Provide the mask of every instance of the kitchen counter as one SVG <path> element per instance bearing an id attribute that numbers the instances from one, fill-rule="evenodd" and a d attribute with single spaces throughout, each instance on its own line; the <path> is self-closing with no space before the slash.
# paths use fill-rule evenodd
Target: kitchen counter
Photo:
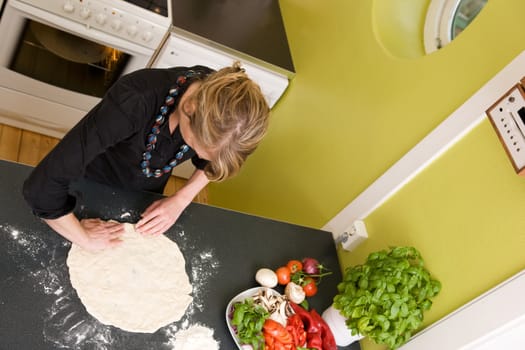
<path id="1" fill-rule="evenodd" d="M 209 206 L 192 203 L 166 235 L 178 244 L 186 260 L 186 268 L 194 289 L 193 294 L 194 300 L 182 320 L 173 323 L 152 334 L 132 333 L 102 324 L 88 314 L 71 286 L 65 262 L 70 244 L 32 215 L 21 195 L 21 185 L 33 168 L 0 160 L 0 297 L 0 349 L 53 349 L 57 348 L 86 349 L 173 349 L 176 330 L 199 324 L 211 328 L 222 349 L 235 349 L 234 343 L 225 324 L 225 309 L 229 300 L 241 291 L 256 286 L 254 274 L 257 269 L 263 267 L 277 268 L 291 258 L 314 257 L 333 270 L 333 274 L 323 279 L 318 294 L 310 299 L 311 306 L 320 312 L 330 305 L 341 275 L 332 235 L 327 232 L 271 220 Z M 135 223 L 143 209 L 161 195 L 142 192 L 129 192 L 86 181 L 79 181 L 71 190 L 79 197 L 76 212 L 79 217 L 99 217 Z M 360 349 L 356 343 L 350 349 Z"/>
<path id="2" fill-rule="evenodd" d="M 182 30 L 191 36 L 195 35 L 207 41 L 206 44 L 218 44 L 262 61 L 266 63 L 283 69 L 292 75 L 295 71 L 281 14 L 278 0 L 257 0 L 253 1 L 229 0 L 216 1 L 210 0 L 172 0 L 172 23 L 175 30 Z"/>

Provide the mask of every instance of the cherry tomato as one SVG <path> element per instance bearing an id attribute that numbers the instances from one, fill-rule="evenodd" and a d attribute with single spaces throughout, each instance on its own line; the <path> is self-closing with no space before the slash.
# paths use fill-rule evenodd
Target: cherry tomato
<path id="1" fill-rule="evenodd" d="M 289 283 L 291 279 L 291 273 L 290 269 L 286 266 L 281 266 L 283 267 L 279 267 L 275 272 L 277 276 L 278 279 L 278 283 L 281 285 L 285 285 Z"/>
<path id="2" fill-rule="evenodd" d="M 292 275 L 293 274 L 302 271 L 303 267 L 303 265 L 301 261 L 297 260 L 289 260 L 286 266 L 290 269 Z"/>
<path id="3" fill-rule="evenodd" d="M 304 291 L 306 296 L 309 297 L 314 296 L 317 292 L 318 290 L 317 285 L 314 279 L 309 277 L 307 278 L 306 278 L 302 287 Z"/>

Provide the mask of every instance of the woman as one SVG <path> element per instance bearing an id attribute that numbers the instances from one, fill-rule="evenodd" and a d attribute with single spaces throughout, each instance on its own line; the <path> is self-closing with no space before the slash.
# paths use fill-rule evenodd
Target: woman
<path id="1" fill-rule="evenodd" d="M 99 250 L 118 245 L 124 225 L 95 219 L 79 220 L 72 213 L 76 200 L 68 194 L 69 184 L 78 178 L 85 177 L 96 181 L 130 190 L 144 190 L 162 193 L 173 167 L 191 158 L 196 170 L 184 187 L 173 195 L 154 202 L 144 212 L 135 229 L 146 235 L 162 234 L 172 226 L 189 203 L 211 181 L 221 181 L 236 174 L 248 156 L 254 151 L 266 132 L 268 126 L 269 108 L 257 84 L 250 80 L 238 63 L 215 72 L 203 65 L 189 68 L 180 67 L 168 69 L 145 69 L 126 75 L 113 85 L 106 95 L 61 141 L 34 170 L 24 184 L 23 193 L 34 213 L 65 238 L 87 250 Z"/>

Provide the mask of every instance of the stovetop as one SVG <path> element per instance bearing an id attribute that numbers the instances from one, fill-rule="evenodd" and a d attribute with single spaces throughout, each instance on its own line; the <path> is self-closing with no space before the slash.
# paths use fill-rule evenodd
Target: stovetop
<path id="1" fill-rule="evenodd" d="M 168 18 L 168 1 L 170 0 L 124 0 L 124 1 L 135 5 L 163 16 Z"/>
<path id="2" fill-rule="evenodd" d="M 278 0 L 183 0 L 172 0 L 172 22 L 173 26 L 259 59 L 279 67 L 283 68 L 289 72 L 295 72 Z"/>

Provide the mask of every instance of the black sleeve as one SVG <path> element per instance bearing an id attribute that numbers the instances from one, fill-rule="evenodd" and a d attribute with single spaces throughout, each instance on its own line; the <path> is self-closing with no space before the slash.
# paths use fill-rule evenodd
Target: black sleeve
<path id="1" fill-rule="evenodd" d="M 70 212 L 75 208 L 76 199 L 68 194 L 70 182 L 82 177 L 88 164 L 98 155 L 102 153 L 109 147 L 132 134 L 137 127 L 136 116 L 142 116 L 147 115 L 147 107 L 144 96 L 139 94 L 128 79 L 120 79 L 108 92 L 101 102 L 94 107 L 75 127 L 70 130 L 59 143 L 40 163 L 33 171 L 25 182 L 23 188 L 23 195 L 37 217 L 48 219 L 55 219 Z"/>

